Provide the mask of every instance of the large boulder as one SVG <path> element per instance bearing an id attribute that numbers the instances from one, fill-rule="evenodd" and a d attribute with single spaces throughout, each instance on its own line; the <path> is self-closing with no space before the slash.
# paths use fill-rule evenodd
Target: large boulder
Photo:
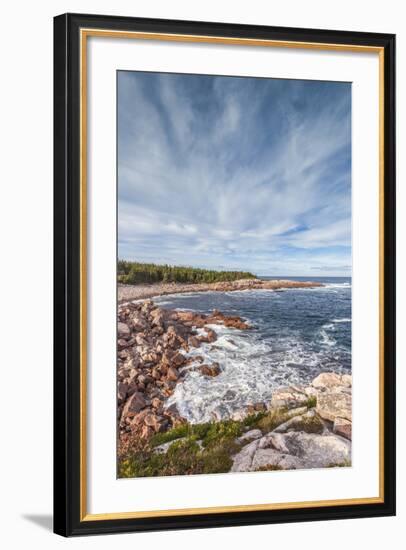
<path id="1" fill-rule="evenodd" d="M 305 413 L 298 415 L 292 417 L 278 426 L 274 431 L 274 433 L 285 433 L 289 431 L 303 431 L 309 433 L 327 433 L 328 429 L 323 421 L 316 413 L 314 409 L 308 410 L 303 409 Z"/>
<path id="2" fill-rule="evenodd" d="M 188 338 L 188 345 L 191 347 L 198 347 L 201 345 L 201 341 L 197 336 L 193 335 Z"/>
<path id="3" fill-rule="evenodd" d="M 195 316 L 195 313 L 191 311 L 180 311 L 176 312 L 176 318 L 183 322 L 192 322 Z"/>
<path id="4" fill-rule="evenodd" d="M 233 457 L 233 465 L 230 472 L 247 472 L 252 471 L 252 464 L 254 456 L 258 448 L 259 438 L 246 445 Z"/>
<path id="5" fill-rule="evenodd" d="M 171 357 L 171 365 L 175 367 L 179 367 L 185 364 L 187 360 L 186 361 L 186 357 L 182 354 L 183 353 L 177 352 Z"/>
<path id="6" fill-rule="evenodd" d="M 198 369 L 202 374 L 206 376 L 213 377 L 217 376 L 220 374 L 221 370 L 219 363 L 215 362 L 211 363 L 213 364 L 207 365 L 209 364 L 204 364 L 199 366 Z"/>
<path id="7" fill-rule="evenodd" d="M 202 334 L 196 338 L 203 343 L 212 343 L 217 340 L 217 335 L 215 331 L 206 327 L 205 330 L 205 334 Z"/>
<path id="8" fill-rule="evenodd" d="M 290 470 L 293 469 L 300 469 L 305 467 L 302 460 L 294 456 L 287 454 L 285 454 L 273 449 L 258 449 L 254 455 L 251 467 L 253 471 L 259 470 L 276 469 Z"/>
<path id="9" fill-rule="evenodd" d="M 135 392 L 128 398 L 123 408 L 122 418 L 135 416 L 139 412 L 146 407 L 146 402 L 143 395 L 139 392 Z"/>
<path id="10" fill-rule="evenodd" d="M 153 413 L 150 413 L 145 416 L 144 421 L 145 425 L 146 425 L 153 429 L 155 432 L 160 430 L 160 427 L 162 423 L 163 419 L 157 415 Z"/>
<path id="11" fill-rule="evenodd" d="M 316 391 L 316 410 L 320 417 L 335 424 L 334 432 L 341 435 L 351 440 L 352 402 L 352 376 L 347 374 L 342 375 L 329 372 L 331 373 L 322 373 L 315 378 L 312 382 L 312 386 Z"/>
<path id="12" fill-rule="evenodd" d="M 352 439 L 352 422 L 346 419 L 337 417 L 336 419 L 335 417 L 333 428 L 333 432 L 337 434 L 350 440 Z"/>
<path id="13" fill-rule="evenodd" d="M 235 472 L 254 471 L 260 469 L 280 469 L 293 469 L 322 468 L 336 466 L 348 465 L 351 460 L 351 442 L 337 435 L 330 433 L 324 435 L 293 431 L 295 432 L 277 433 L 273 432 L 255 440 L 242 448 L 242 450 L 233 457 L 233 465 L 231 471 Z"/>
<path id="14" fill-rule="evenodd" d="M 349 464 L 351 457 L 351 444 L 345 439 L 341 437 L 330 433 L 326 435 L 313 434 L 302 432 L 290 432 L 283 434 L 271 434 L 265 437 L 261 447 L 269 448 L 267 447 L 275 448 L 281 452 L 291 454 L 301 459 L 304 468 L 322 468 L 336 465 Z"/>
<path id="15" fill-rule="evenodd" d="M 169 368 L 166 375 L 168 380 L 176 382 L 177 381 L 179 377 L 179 373 L 177 369 L 174 367 L 169 367 Z"/>
<path id="16" fill-rule="evenodd" d="M 277 390 L 273 393 L 271 401 L 271 408 L 285 408 L 300 407 L 306 405 L 310 397 L 305 393 L 304 388 L 296 386 L 290 387 L 284 387 Z"/>
<path id="17" fill-rule="evenodd" d="M 222 324 L 227 327 L 241 330 L 245 330 L 250 328 L 247 322 L 241 318 L 237 316 L 227 316 L 217 310 L 213 310 L 212 314 L 207 318 L 207 322 L 216 324 L 218 323 Z"/>
<path id="18" fill-rule="evenodd" d="M 316 412 L 324 419 L 333 422 L 338 418 L 341 418 L 352 422 L 352 402 L 351 391 L 347 392 L 343 391 L 328 391 L 320 393 L 317 398 Z"/>
<path id="19" fill-rule="evenodd" d="M 320 373 L 312 382 L 312 386 L 319 389 L 324 388 L 331 388 L 341 384 L 341 375 L 334 373 Z"/>
<path id="20" fill-rule="evenodd" d="M 243 445 L 248 443 L 254 440 L 259 439 L 263 436 L 261 430 L 257 429 L 253 429 L 248 431 L 241 436 L 236 439 L 236 443 Z"/>

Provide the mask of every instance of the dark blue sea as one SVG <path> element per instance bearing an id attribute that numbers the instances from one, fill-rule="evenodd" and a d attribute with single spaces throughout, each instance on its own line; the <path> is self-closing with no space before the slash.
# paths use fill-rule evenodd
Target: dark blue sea
<path id="1" fill-rule="evenodd" d="M 217 309 L 226 314 L 239 315 L 251 324 L 252 330 L 241 331 L 217 325 L 212 327 L 218 333 L 218 340 L 212 344 L 206 344 L 192 351 L 190 355 L 202 355 L 206 363 L 217 361 L 221 366 L 221 374 L 214 378 L 207 378 L 194 369 L 189 369 L 182 384 L 178 384 L 169 404 L 176 403 L 180 413 L 191 422 L 201 422 L 217 419 L 229 418 L 234 412 L 254 403 L 269 400 L 275 388 L 285 385 L 308 383 L 321 372 L 351 373 L 351 278 L 335 277 L 312 278 L 311 280 L 322 282 L 325 286 L 312 289 L 288 289 L 280 291 L 262 290 L 252 290 L 229 292 L 210 292 L 172 295 L 154 299 L 156 304 L 166 308 L 197 311 L 207 313 Z M 280 277 L 262 277 L 268 279 L 309 280 L 309 277 Z"/>

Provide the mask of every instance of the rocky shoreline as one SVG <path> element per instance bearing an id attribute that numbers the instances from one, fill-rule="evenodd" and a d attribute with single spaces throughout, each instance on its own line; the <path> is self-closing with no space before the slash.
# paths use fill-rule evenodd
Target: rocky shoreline
<path id="1" fill-rule="evenodd" d="M 217 363 L 206 364 L 202 356 L 188 357 L 188 351 L 205 343 L 216 342 L 217 335 L 210 325 L 219 324 L 241 330 L 249 330 L 249 323 L 237 316 L 227 316 L 215 310 L 209 316 L 189 311 L 169 310 L 157 307 L 150 299 L 136 303 L 123 303 L 118 306 L 117 392 L 118 452 L 120 478 L 148 475 L 177 475 L 187 473 L 213 473 L 227 471 L 252 471 L 262 469 L 288 469 L 350 465 L 351 458 L 351 376 L 332 373 L 321 373 L 310 385 L 281 388 L 274 392 L 270 402 L 252 403 L 229 419 L 200 425 L 190 425 L 179 414 L 175 406 L 166 407 L 166 402 L 189 369 L 198 369 L 203 376 L 212 377 L 221 373 L 221 366 Z"/>
<path id="2" fill-rule="evenodd" d="M 227 292 L 255 289 L 272 290 L 279 290 L 293 288 L 310 288 L 323 286 L 322 283 L 307 281 L 276 280 L 266 281 L 258 279 L 240 279 L 242 280 L 224 282 L 201 284 L 165 283 L 158 283 L 147 285 L 134 285 L 118 284 L 118 302 L 121 303 L 128 301 L 154 298 L 154 297 L 179 293 L 218 291 Z"/>
<path id="3" fill-rule="evenodd" d="M 167 398 L 172 394 L 177 383 L 181 381 L 186 372 L 184 368 L 193 363 L 201 363 L 196 367 L 204 376 L 216 376 L 221 372 L 218 363 L 204 364 L 203 357 L 188 358 L 184 355 L 192 348 L 198 348 L 203 342 L 210 343 L 217 339 L 217 333 L 206 325 L 218 324 L 242 330 L 248 329 L 249 325 L 238 316 L 226 316 L 215 310 L 212 314 L 208 315 L 185 311 L 166 310 L 158 307 L 149 299 L 141 303 L 128 303 L 118 306 L 117 373 L 118 387 L 117 392 L 119 439 L 119 448 L 141 446 L 155 433 L 165 431 L 184 421 L 174 407 L 165 408 L 164 404 Z M 197 329 L 204 329 L 200 335 Z"/>

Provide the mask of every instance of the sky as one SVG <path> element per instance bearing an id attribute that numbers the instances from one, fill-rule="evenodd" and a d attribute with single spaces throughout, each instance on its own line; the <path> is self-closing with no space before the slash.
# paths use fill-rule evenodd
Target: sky
<path id="1" fill-rule="evenodd" d="M 219 269 L 248 270 L 258 275 L 323 276 L 349 276 L 351 272 L 351 83 L 118 71 L 118 258 L 128 260 Z"/>

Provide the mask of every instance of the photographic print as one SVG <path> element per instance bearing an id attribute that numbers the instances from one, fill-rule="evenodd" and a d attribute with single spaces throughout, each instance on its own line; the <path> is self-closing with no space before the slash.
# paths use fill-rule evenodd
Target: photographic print
<path id="1" fill-rule="evenodd" d="M 140 477 L 347 467 L 351 466 L 351 291 L 351 83 L 341 82 L 117 71 L 118 208 L 117 325 L 118 440 L 117 455 L 118 477 Z"/>
<path id="2" fill-rule="evenodd" d="M 98 15 L 61 14 L 54 22 L 54 532 L 66 536 L 387 516 L 395 514 L 396 471 L 395 456 L 395 36 L 391 34 L 256 26 Z"/>

